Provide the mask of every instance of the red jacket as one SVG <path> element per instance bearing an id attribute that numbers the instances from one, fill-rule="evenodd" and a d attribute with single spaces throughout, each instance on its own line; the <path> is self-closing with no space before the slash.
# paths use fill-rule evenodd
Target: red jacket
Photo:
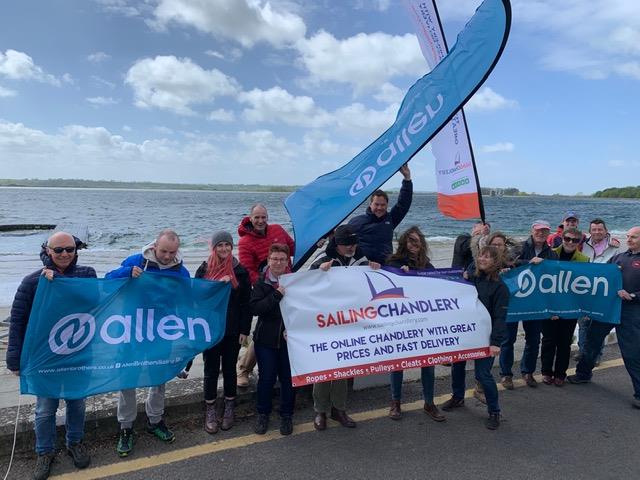
<path id="1" fill-rule="evenodd" d="M 238 246 L 238 255 L 240 263 L 248 270 L 250 277 L 251 284 L 254 284 L 259 278 L 259 268 L 261 264 L 266 263 L 270 246 L 275 243 L 287 244 L 290 250 L 290 255 L 293 255 L 295 246 L 294 241 L 286 231 L 279 224 L 268 224 L 263 236 L 254 231 L 249 216 L 243 218 L 238 228 L 239 239 Z"/>

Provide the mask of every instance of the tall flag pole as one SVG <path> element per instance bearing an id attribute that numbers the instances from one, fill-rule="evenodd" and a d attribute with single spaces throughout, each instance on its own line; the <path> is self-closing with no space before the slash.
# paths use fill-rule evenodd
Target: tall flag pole
<path id="1" fill-rule="evenodd" d="M 418 80 L 408 91 L 403 100 L 393 125 L 364 150 L 342 167 L 320 177 L 289 195 L 284 203 L 292 221 L 296 244 L 296 255 L 294 259 L 294 269 L 300 268 L 316 249 L 318 240 L 329 233 L 392 176 L 422 148 L 448 123 L 486 80 L 497 63 L 506 45 L 511 23 L 511 9 L 509 0 L 484 0 L 473 16 L 458 35 L 456 43 L 445 57 L 427 74 Z"/>
<path id="2" fill-rule="evenodd" d="M 459 219 L 480 218 L 485 222 L 485 212 L 475 159 L 464 112 L 462 107 L 430 143 L 435 160 L 438 208 L 443 215 Z M 415 27 L 421 50 L 430 68 L 433 69 L 449 52 L 435 0 L 404 0 L 403 2 Z"/>

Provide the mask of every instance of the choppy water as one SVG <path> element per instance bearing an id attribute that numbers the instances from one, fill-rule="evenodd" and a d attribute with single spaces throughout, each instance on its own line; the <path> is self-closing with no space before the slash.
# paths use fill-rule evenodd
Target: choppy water
<path id="1" fill-rule="evenodd" d="M 123 190 L 22 188 L 0 188 L 0 224 L 48 223 L 61 225 L 85 225 L 89 231 L 89 249 L 81 253 L 82 263 L 94 266 L 100 275 L 118 265 L 123 258 L 151 241 L 161 228 L 173 228 L 181 235 L 187 266 L 195 266 L 206 257 L 207 240 L 212 232 L 219 229 L 229 230 L 237 240 L 237 225 L 253 203 L 262 202 L 269 208 L 270 222 L 281 224 L 291 232 L 291 223 L 282 203 L 287 193 L 217 192 L 191 191 Z M 552 225 L 561 222 L 564 210 L 573 209 L 579 213 L 584 222 L 598 216 L 603 217 L 611 231 L 620 235 L 631 226 L 640 224 L 640 201 L 607 199 L 536 197 L 485 198 L 487 217 L 493 228 L 517 237 L 526 236 L 532 221 L 538 218 L 548 219 Z M 39 246 L 48 237 L 46 232 L 0 233 L 0 307 L 10 304 L 18 284 L 23 276 L 40 267 L 38 256 Z M 435 195 L 416 194 L 410 211 L 398 230 L 417 223 L 426 233 L 434 249 L 443 261 L 449 256 L 455 237 L 471 228 L 473 222 L 445 218 L 437 211 Z M 362 206 L 355 213 L 364 211 Z"/>

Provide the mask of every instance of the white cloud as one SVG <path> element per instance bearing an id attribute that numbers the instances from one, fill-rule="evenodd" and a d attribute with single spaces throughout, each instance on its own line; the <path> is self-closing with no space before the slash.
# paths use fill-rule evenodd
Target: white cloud
<path id="1" fill-rule="evenodd" d="M 516 108 L 518 105 L 517 101 L 508 99 L 499 94 L 488 87 L 484 87 L 479 90 L 469 101 L 463 108 L 467 111 L 492 111 L 502 109 Z"/>
<path id="2" fill-rule="evenodd" d="M 229 48 L 223 53 L 219 51 L 215 50 L 206 50 L 204 53 L 209 56 L 210 56 L 224 60 L 231 61 L 238 61 L 243 55 L 243 51 L 239 48 Z"/>
<path id="3" fill-rule="evenodd" d="M 369 109 L 360 103 L 354 103 L 350 105 L 339 109 L 334 114 L 339 129 L 343 129 L 351 132 L 364 134 L 364 135 L 375 138 L 384 132 L 393 124 L 399 105 L 394 103 L 383 110 L 377 110 Z"/>
<path id="4" fill-rule="evenodd" d="M 94 83 L 101 86 L 105 86 L 113 90 L 116 86 L 116 84 L 107 80 L 104 79 L 96 75 L 92 75 L 91 78 Z"/>
<path id="5" fill-rule="evenodd" d="M 274 46 L 279 47 L 291 44 L 304 37 L 306 29 L 303 19 L 298 15 L 284 9 L 277 9 L 272 2 L 264 2 L 260 0 L 219 0 L 214 2 L 201 0 L 160 0 L 154 12 L 155 19 L 152 24 L 161 29 L 165 28 L 172 23 L 191 26 L 202 32 L 237 41 L 245 47 L 250 47 L 259 42 L 266 42 Z"/>
<path id="6" fill-rule="evenodd" d="M 40 67 L 35 64 L 30 56 L 23 52 L 17 51 L 9 48 L 5 53 L 0 52 L 0 75 L 13 80 L 33 80 L 58 86 L 61 84 L 60 80 L 52 75 L 47 73 Z"/>
<path id="7" fill-rule="evenodd" d="M 99 4 L 100 4 L 105 11 L 122 15 L 128 17 L 133 17 L 141 15 L 147 8 L 144 3 L 125 0 L 94 0 Z"/>
<path id="8" fill-rule="evenodd" d="M 207 115 L 208 120 L 222 122 L 231 122 L 235 120 L 235 115 L 233 111 L 222 109 L 218 109 L 211 112 Z"/>
<path id="9" fill-rule="evenodd" d="M 113 105 L 119 103 L 119 100 L 115 99 L 111 97 L 106 97 L 98 96 L 96 97 L 90 97 L 86 98 L 86 101 L 91 104 L 95 106 L 104 106 Z"/>
<path id="10" fill-rule="evenodd" d="M 250 91 L 241 93 L 238 97 L 239 102 L 248 104 L 252 107 L 244 110 L 243 115 L 249 122 L 282 122 L 289 125 L 305 127 L 320 127 L 328 125 L 332 120 L 330 115 L 323 109 L 317 106 L 312 98 L 307 96 L 295 96 L 277 86 L 267 90 L 254 89 Z"/>
<path id="11" fill-rule="evenodd" d="M 413 77 L 425 73 L 428 69 L 421 52 L 415 35 L 409 34 L 397 36 L 379 32 L 370 34 L 361 33 L 340 41 L 327 31 L 320 31 L 312 37 L 298 42 L 297 47 L 301 55 L 300 61 L 309 73 L 311 82 L 338 82 L 352 84 L 358 93 L 378 88 L 383 83 L 396 76 L 409 75 Z"/>
<path id="12" fill-rule="evenodd" d="M 212 50 L 209 50 L 205 51 L 205 53 L 206 55 L 221 59 L 223 59 L 225 58 L 223 54 L 217 51 Z"/>
<path id="13" fill-rule="evenodd" d="M 379 101 L 385 103 L 399 103 L 403 100 L 405 93 L 404 91 L 389 82 L 384 82 L 386 83 L 382 84 L 378 92 L 373 95 L 374 98 Z"/>
<path id="14" fill-rule="evenodd" d="M 123 125 L 122 128 L 123 131 L 127 132 L 131 132 L 132 130 L 132 128 L 128 125 Z"/>
<path id="15" fill-rule="evenodd" d="M 17 94 L 17 92 L 13 90 L 0 86 L 0 98 L 5 97 L 9 97 L 16 96 Z"/>
<path id="16" fill-rule="evenodd" d="M 485 145 L 481 147 L 481 151 L 485 153 L 506 152 L 510 152 L 514 151 L 515 147 L 513 143 L 509 142 L 500 142 L 493 144 L 489 145 Z"/>
<path id="17" fill-rule="evenodd" d="M 89 54 L 87 57 L 87 60 L 93 63 L 99 63 L 110 59 L 111 55 L 101 51 L 100 51 Z"/>
<path id="18" fill-rule="evenodd" d="M 239 87 L 235 80 L 216 69 L 206 70 L 194 63 L 188 58 L 179 59 L 174 56 L 158 56 L 153 59 L 149 58 L 137 61 L 129 70 L 126 75 L 125 82 L 133 88 L 135 97 L 135 105 L 141 108 L 157 108 L 169 110 L 182 115 L 191 115 L 195 113 L 190 107 L 195 104 L 204 104 L 211 103 L 217 96 L 232 95 L 238 91 Z"/>

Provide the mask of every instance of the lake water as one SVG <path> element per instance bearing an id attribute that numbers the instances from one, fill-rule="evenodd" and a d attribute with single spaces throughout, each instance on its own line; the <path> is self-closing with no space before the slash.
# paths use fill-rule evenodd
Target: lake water
<path id="1" fill-rule="evenodd" d="M 217 192 L 195 191 L 24 188 L 0 188 L 0 224 L 30 224 L 85 225 L 89 232 L 89 249 L 81 251 L 81 263 L 94 266 L 100 275 L 116 267 L 122 259 L 153 240 L 161 228 L 173 228 L 181 235 L 186 266 L 194 273 L 196 266 L 207 257 L 207 241 L 213 231 L 223 229 L 230 231 L 237 242 L 237 226 L 252 204 L 259 202 L 268 206 L 271 223 L 280 223 L 292 234 L 292 226 L 282 202 L 289 193 Z M 597 216 L 604 218 L 610 231 L 622 238 L 630 226 L 640 224 L 640 200 L 539 197 L 490 197 L 485 199 L 485 209 L 493 230 L 499 229 L 512 236 L 525 238 L 533 219 L 546 218 L 552 225 L 559 224 L 566 209 L 576 210 L 584 223 Z M 38 255 L 40 246 L 49 232 L 0 232 L 0 307 L 10 305 L 20 280 L 27 274 L 41 267 Z M 410 212 L 397 230 L 416 224 L 425 232 L 432 246 L 436 266 L 448 266 L 455 237 L 471 228 L 473 221 L 459 221 L 443 217 L 437 210 L 435 194 L 415 194 Z M 363 205 L 354 214 L 364 212 Z"/>

